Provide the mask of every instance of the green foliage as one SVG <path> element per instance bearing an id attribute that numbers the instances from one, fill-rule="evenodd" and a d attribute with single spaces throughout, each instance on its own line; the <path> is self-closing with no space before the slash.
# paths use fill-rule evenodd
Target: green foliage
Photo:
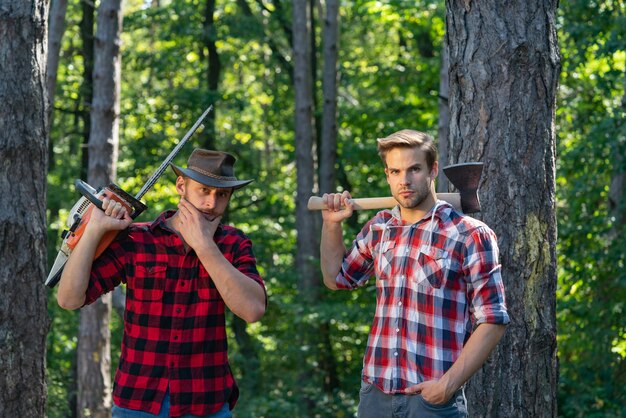
<path id="1" fill-rule="evenodd" d="M 560 364 L 559 410 L 561 416 L 577 417 L 626 416 L 626 349 L 626 324 L 624 312 L 626 293 L 624 214 L 626 209 L 623 189 L 621 206 L 613 212 L 609 204 L 609 186 L 613 177 L 626 171 L 626 135 L 624 97 L 625 52 L 624 47 L 624 5 L 620 2 L 568 2 L 561 11 L 562 31 L 563 73 L 560 97 L 561 106 L 557 115 L 559 129 L 557 190 L 559 199 L 559 238 L 558 337 Z"/>
<path id="2" fill-rule="evenodd" d="M 374 307 L 375 291 L 373 285 L 356 292 L 321 292 L 322 301 L 313 307 L 303 303 L 295 272 L 295 150 L 293 138 L 293 88 L 290 37 L 291 3 L 286 1 L 216 1 L 215 25 L 208 34 L 203 27 L 205 1 L 196 0 L 162 0 L 157 8 L 142 0 L 125 1 L 120 139 L 117 184 L 135 195 L 208 104 L 215 104 L 215 145 L 238 156 L 238 176 L 256 180 L 234 195 L 227 219 L 250 235 L 268 291 L 269 305 L 263 321 L 246 326 L 249 340 L 242 339 L 232 315 L 228 317 L 231 365 L 242 389 L 236 413 L 240 417 L 348 417 L 356 411 L 361 364 Z M 560 362 L 559 414 L 568 417 L 625 415 L 626 357 L 626 327 L 623 314 L 626 295 L 624 224 L 613 218 L 607 202 L 610 178 L 626 169 L 626 134 L 624 124 L 624 5 L 620 2 L 562 2 L 559 23 L 563 70 L 557 118 L 559 136 L 557 176 L 559 239 L 558 338 Z M 341 3 L 340 75 L 338 105 L 338 157 L 339 188 L 347 188 L 356 196 L 382 195 L 388 193 L 374 140 L 404 127 L 436 133 L 440 54 L 445 26 L 443 2 L 354 0 Z M 82 96 L 83 60 L 79 31 L 80 1 L 72 0 L 69 5 L 51 132 L 53 152 L 48 180 L 49 266 L 56 254 L 67 213 L 77 197 L 72 180 L 83 176 L 81 158 L 89 99 Z M 52 323 L 48 341 L 48 417 L 71 416 L 71 401 L 75 394 L 75 355 L 78 314 L 59 310 L 51 290 L 49 308 Z M 148 221 L 177 203 L 173 173 L 169 169 L 143 199 L 150 208 L 137 220 Z M 209 37 L 216 42 L 221 65 L 219 90 L 210 92 L 207 81 L 208 51 L 204 41 Z M 332 392 L 324 391 L 325 379 L 317 353 L 329 350 L 337 372 L 337 385 Z M 183 166 L 191 148 L 203 145 L 211 133 L 201 127 L 174 162 Z M 123 324 L 114 313 L 112 323 L 112 362 L 117 364 Z M 371 213 L 359 212 L 349 226 L 346 237 L 353 237 Z M 317 50 L 316 103 L 321 103 L 321 54 Z M 321 18 L 317 16 L 316 46 L 320 47 Z M 328 323 L 327 336 L 315 335 L 309 330 L 322 329 Z M 322 117 L 319 105 L 315 117 Z"/>

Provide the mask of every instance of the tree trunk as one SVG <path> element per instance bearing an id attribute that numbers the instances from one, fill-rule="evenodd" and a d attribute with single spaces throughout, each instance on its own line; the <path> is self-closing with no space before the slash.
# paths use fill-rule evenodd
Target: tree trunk
<path id="1" fill-rule="evenodd" d="M 310 40 L 309 33 L 310 28 L 309 5 L 307 0 L 295 0 L 293 4 L 294 65 L 295 93 L 295 131 L 297 186 L 296 213 L 297 235 L 296 265 L 300 279 L 300 287 L 305 297 L 315 301 L 318 285 L 317 271 L 314 261 L 316 257 L 318 248 L 315 227 L 315 220 L 312 212 L 308 211 L 307 206 L 308 199 L 312 193 L 314 185 L 314 177 L 313 141 L 315 129 L 313 119 L 313 102 L 311 84 Z"/>
<path id="2" fill-rule="evenodd" d="M 80 179 L 88 179 L 89 157 L 89 150 L 88 146 L 91 129 L 91 109 L 93 98 L 93 77 L 94 55 L 94 29 L 95 7 L 93 2 L 89 1 L 81 1 L 82 18 L 80 24 L 80 30 L 82 42 L 82 47 L 81 51 L 83 58 L 83 79 L 80 91 L 81 95 L 78 110 L 82 123 L 83 143 L 81 147 L 81 168 Z"/>
<path id="3" fill-rule="evenodd" d="M 323 48 L 324 64 L 322 77 L 323 81 L 323 110 L 321 128 L 321 137 L 319 167 L 320 174 L 319 178 L 320 188 L 320 194 L 335 191 L 335 167 L 337 156 L 337 92 L 338 76 L 337 65 L 339 34 L 338 15 L 339 4 L 338 0 L 326 0 L 326 10 L 323 28 Z"/>
<path id="4" fill-rule="evenodd" d="M 218 92 L 221 69 L 221 63 L 216 44 L 217 35 L 217 31 L 215 27 L 215 20 L 214 16 L 215 12 L 216 0 L 206 0 L 205 16 L 204 23 L 204 46 L 208 49 L 207 66 L 207 72 L 208 94 L 210 102 L 214 104 L 214 110 L 207 115 L 205 122 L 207 127 L 201 134 L 204 138 L 203 143 L 203 147 L 209 149 L 216 149 L 216 114 L 215 103 L 219 97 Z"/>
<path id="5" fill-rule="evenodd" d="M 484 367 L 471 380 L 467 391 L 469 412 L 471 417 L 552 416 L 557 415 L 556 302 L 556 282 L 555 153 L 555 111 L 560 62 L 556 33 L 556 1 L 477 2 L 446 0 L 448 44 L 450 52 L 450 162 L 483 161 L 485 165 L 480 190 L 483 220 L 497 232 L 509 311 L 512 321 L 504 337 Z"/>
<path id="6" fill-rule="evenodd" d="M 122 26 L 121 0 L 102 0 L 97 15 L 97 29 L 94 46 L 93 100 L 91 111 L 91 127 L 89 141 L 89 158 L 88 183 L 97 188 L 108 184 L 116 178 L 116 165 L 118 154 L 121 69 L 120 37 Z M 110 416 L 111 400 L 110 359 L 110 333 L 109 326 L 111 310 L 111 294 L 107 294 L 91 305 L 82 309 L 79 328 L 78 365 L 79 416 L 102 417 Z"/>
<path id="7" fill-rule="evenodd" d="M 315 130 L 313 115 L 312 79 L 311 71 L 310 6 L 309 0 L 294 0 L 293 5 L 293 41 L 295 104 L 295 138 L 297 185 L 296 208 L 297 241 L 295 267 L 299 281 L 298 286 L 304 309 L 309 310 L 319 296 L 319 281 L 315 262 L 318 258 L 318 248 L 314 214 L 307 209 L 307 202 L 312 193 L 315 182 L 314 144 Z M 300 345 L 314 347 L 315 351 L 308 354 L 315 361 L 319 361 L 315 331 L 307 331 L 300 333 Z M 313 378 L 314 371 L 307 365 L 313 362 L 308 360 L 303 352 L 303 367 L 299 374 L 302 379 Z M 316 402 L 309 394 L 304 393 L 300 395 L 306 411 L 310 414 Z"/>
<path id="8" fill-rule="evenodd" d="M 45 383 L 45 345 L 49 320 L 47 314 L 47 294 L 43 283 L 46 276 L 46 191 L 48 116 L 45 67 L 47 50 L 47 2 L 43 0 L 0 0 L 0 160 L 2 164 L 0 177 L 0 296 L 0 417 L 45 417 L 46 390 Z"/>
<path id="9" fill-rule="evenodd" d="M 47 80 L 46 78 L 49 108 L 48 119 L 52 125 L 53 120 L 54 100 L 56 88 L 57 76 L 60 55 L 61 43 L 65 28 L 65 18 L 67 7 L 67 0 L 53 0 L 50 7 L 50 16 L 49 20 L 50 24 L 48 35 L 47 75 Z M 48 162 L 49 170 L 52 170 L 54 162 L 53 153 L 53 144 L 51 139 L 49 139 L 48 150 L 49 158 Z"/>
<path id="10" fill-rule="evenodd" d="M 320 194 L 333 192 L 336 187 L 336 179 L 335 168 L 337 157 L 337 104 L 338 72 L 337 67 L 339 35 L 339 0 L 326 0 L 326 5 L 322 30 L 323 58 L 322 84 L 323 88 L 323 104 L 321 126 L 319 170 L 319 190 Z M 336 361 L 331 339 L 331 329 L 329 321 L 322 322 L 317 331 L 320 342 L 320 367 L 324 372 L 324 390 L 331 396 L 339 386 Z"/>

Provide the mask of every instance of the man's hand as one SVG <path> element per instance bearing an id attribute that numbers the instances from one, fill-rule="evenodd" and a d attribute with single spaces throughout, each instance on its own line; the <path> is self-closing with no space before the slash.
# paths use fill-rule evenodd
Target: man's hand
<path id="1" fill-rule="evenodd" d="M 420 394 L 424 400 L 431 404 L 438 405 L 444 404 L 450 400 L 456 391 L 456 390 L 450 392 L 449 388 L 446 388 L 441 380 L 432 380 L 430 381 L 426 381 L 410 387 L 405 390 L 405 394 Z"/>
<path id="2" fill-rule="evenodd" d="M 212 219 L 208 219 L 207 215 L 197 209 L 186 199 L 181 197 L 178 207 L 178 211 L 176 223 L 176 227 L 184 240 L 190 247 L 197 251 L 204 246 L 213 243 L 213 238 L 221 220 L 222 216 L 217 216 Z"/>
<path id="3" fill-rule="evenodd" d="M 102 234 L 108 231 L 116 230 L 120 231 L 125 229 L 132 223 L 132 219 L 126 209 L 118 202 L 109 198 L 106 194 L 101 197 L 103 210 L 102 211 L 96 208 L 92 210 L 86 229 Z"/>
<path id="4" fill-rule="evenodd" d="M 350 194 L 347 190 L 342 193 L 323 194 L 322 198 L 323 202 L 327 209 L 322 210 L 322 217 L 324 222 L 339 223 L 350 217 L 353 213 L 353 205 Z"/>

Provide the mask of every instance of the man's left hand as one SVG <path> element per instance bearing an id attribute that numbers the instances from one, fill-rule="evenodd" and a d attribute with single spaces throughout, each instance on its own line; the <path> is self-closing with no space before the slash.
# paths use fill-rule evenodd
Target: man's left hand
<path id="1" fill-rule="evenodd" d="M 221 220 L 221 215 L 209 220 L 204 214 L 193 206 L 190 202 L 181 197 L 178 207 L 177 223 L 176 227 L 186 243 L 196 251 L 203 246 L 213 242 L 213 238 Z"/>
<path id="2" fill-rule="evenodd" d="M 451 394 L 447 394 L 445 386 L 441 380 L 433 380 L 429 381 L 426 381 L 410 387 L 405 390 L 405 394 L 420 394 L 424 400 L 431 404 L 438 405 L 444 404 L 450 400 L 454 392 Z"/>

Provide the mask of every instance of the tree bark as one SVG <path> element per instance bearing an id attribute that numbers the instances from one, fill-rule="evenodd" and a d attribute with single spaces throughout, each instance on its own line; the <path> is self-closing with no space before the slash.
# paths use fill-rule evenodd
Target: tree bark
<path id="1" fill-rule="evenodd" d="M 218 90 L 221 71 L 221 63 L 216 44 L 217 35 L 217 31 L 215 27 L 215 17 L 214 19 L 216 0 L 206 0 L 205 16 L 204 23 L 204 45 L 207 49 L 208 53 L 207 62 L 207 76 L 208 92 L 210 103 L 214 103 L 214 110 L 207 115 L 205 122 L 207 128 L 202 132 L 203 140 L 203 147 L 209 149 L 215 149 L 216 145 L 216 114 L 215 103 L 219 97 Z"/>
<path id="2" fill-rule="evenodd" d="M 81 169 L 80 178 L 84 179 L 88 178 L 89 163 L 89 137 L 91 130 L 91 109 L 93 98 L 93 79 L 94 57 L 94 31 L 95 7 L 93 2 L 89 1 L 81 1 L 82 18 L 80 24 L 80 31 L 82 43 L 81 51 L 83 58 L 83 79 L 80 91 L 81 96 L 78 105 L 78 110 L 82 124 L 83 141 L 80 152 L 81 156 Z"/>
<path id="3" fill-rule="evenodd" d="M 505 336 L 484 367 L 470 381 L 467 392 L 470 416 L 517 416 L 544 417 L 557 415 L 556 302 L 556 282 L 555 151 L 555 111 L 560 62 L 556 33 L 556 1 L 471 2 L 467 0 L 447 0 L 447 29 L 450 54 L 450 162 L 483 161 L 485 165 L 480 190 L 483 220 L 497 232 L 509 311 L 512 321 Z"/>
<path id="4" fill-rule="evenodd" d="M 297 243 L 296 266 L 300 279 L 300 288 L 306 298 L 315 299 L 319 285 L 314 262 L 316 258 L 318 248 L 315 227 L 315 221 L 313 213 L 307 210 L 307 202 L 312 193 L 314 185 L 314 156 L 313 148 L 315 127 L 313 117 L 313 101 L 311 83 L 310 39 L 309 34 L 310 29 L 309 4 L 307 0 L 295 0 L 293 4 L 294 65 L 295 109 L 295 135 L 297 182 L 296 216 L 297 232 Z"/>
<path id="5" fill-rule="evenodd" d="M 45 345 L 49 320 L 47 314 L 47 295 L 43 283 L 46 276 L 46 193 L 48 112 L 45 71 L 47 48 L 47 0 L 0 0 L 0 159 L 2 166 L 0 173 L 0 246 L 0 390 L 0 417 L 45 417 L 46 390 L 45 381 Z"/>
<path id="6" fill-rule="evenodd" d="M 108 184 L 116 178 L 116 164 L 118 156 L 121 68 L 120 38 L 122 27 L 121 0 L 102 0 L 97 15 L 97 28 L 94 46 L 93 99 L 91 111 L 91 127 L 89 139 L 89 158 L 88 183 L 97 188 Z M 79 328 L 78 361 L 78 390 L 79 394 L 78 411 L 79 416 L 100 417 L 110 417 L 111 399 L 110 358 L 110 334 L 111 294 L 107 294 L 91 305 L 82 309 Z"/>
<path id="7" fill-rule="evenodd" d="M 326 10 L 323 28 L 323 58 L 324 56 L 322 79 L 324 100 L 321 127 L 321 138 L 319 167 L 320 175 L 319 179 L 320 187 L 320 194 L 335 191 L 335 167 L 337 156 L 337 94 L 338 76 L 337 65 L 339 34 L 338 14 L 339 6 L 338 0 L 326 0 Z"/>
<path id="8" fill-rule="evenodd" d="M 53 0 L 50 6 L 50 12 L 48 38 L 47 73 L 46 81 L 49 107 L 48 119 L 52 124 L 53 118 L 54 102 L 57 78 L 57 74 L 60 56 L 61 42 L 65 28 L 65 18 L 67 7 L 67 0 Z M 53 143 L 50 137 L 48 147 L 49 161 L 48 159 L 49 170 L 52 170 L 54 162 L 53 153 Z"/>

